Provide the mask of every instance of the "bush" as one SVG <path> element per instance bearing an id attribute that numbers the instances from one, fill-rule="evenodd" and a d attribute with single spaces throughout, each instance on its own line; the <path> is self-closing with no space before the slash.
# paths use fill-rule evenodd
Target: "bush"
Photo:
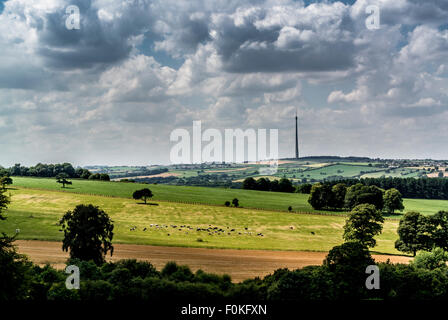
<path id="1" fill-rule="evenodd" d="M 72 258 L 67 261 L 66 265 L 73 265 L 77 266 L 80 270 L 80 274 L 82 275 L 82 279 L 87 280 L 87 279 L 92 280 L 96 280 L 101 279 L 101 270 L 92 260 L 88 261 L 86 261 L 76 258 Z"/>
<path id="2" fill-rule="evenodd" d="M 192 281 L 194 277 L 193 273 L 191 271 L 188 266 L 180 266 L 178 265 L 174 262 L 168 262 L 162 270 L 161 273 L 162 276 L 171 279 L 169 280 L 182 281 Z"/>
<path id="3" fill-rule="evenodd" d="M 110 298 L 112 290 L 112 286 L 109 282 L 102 280 L 88 280 L 86 281 L 81 281 L 79 293 L 80 299 L 84 301 L 106 301 Z"/>
<path id="4" fill-rule="evenodd" d="M 422 252 L 418 254 L 410 264 L 415 267 L 430 270 L 440 269 L 446 271 L 448 270 L 446 263 L 448 260 L 448 253 L 441 248 L 435 248 L 430 252 Z"/>
<path id="5" fill-rule="evenodd" d="M 7 245 L 5 242 L 5 238 L 0 238 L 0 302 L 5 301 L 11 301 L 24 299 L 27 297 L 31 284 L 32 270 L 32 265 L 25 256 L 17 253 L 14 246 L 12 246 L 8 241 L 12 238 L 6 238 Z"/>
<path id="6" fill-rule="evenodd" d="M 304 184 L 298 185 L 296 190 L 297 190 L 298 193 L 306 194 L 310 194 L 312 186 L 312 184 L 306 183 Z"/>
<path id="7" fill-rule="evenodd" d="M 78 290 L 70 290 L 66 288 L 65 282 L 61 283 L 57 283 L 53 284 L 48 292 L 47 297 L 48 300 L 53 301 L 75 301 L 80 299 Z"/>
<path id="8" fill-rule="evenodd" d="M 135 259 L 124 259 L 126 260 L 121 260 L 116 263 L 117 268 L 118 267 L 125 268 L 130 271 L 132 277 L 139 277 L 143 278 L 150 277 L 159 277 L 160 275 L 159 273 L 151 263 L 144 261 L 138 261 Z"/>

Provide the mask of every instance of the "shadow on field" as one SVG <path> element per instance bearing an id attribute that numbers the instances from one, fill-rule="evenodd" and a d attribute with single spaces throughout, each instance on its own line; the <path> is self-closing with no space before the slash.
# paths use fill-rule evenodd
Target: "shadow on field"
<path id="1" fill-rule="evenodd" d="M 139 205 L 146 205 L 155 206 L 159 206 L 159 204 L 157 203 L 145 203 L 147 204 L 143 203 L 136 203 Z"/>
<path id="2" fill-rule="evenodd" d="M 386 256 L 397 256 L 408 257 L 412 258 L 414 257 L 410 254 L 402 253 L 387 253 L 371 250 L 370 249 L 370 253 L 373 254 L 381 255 Z"/>

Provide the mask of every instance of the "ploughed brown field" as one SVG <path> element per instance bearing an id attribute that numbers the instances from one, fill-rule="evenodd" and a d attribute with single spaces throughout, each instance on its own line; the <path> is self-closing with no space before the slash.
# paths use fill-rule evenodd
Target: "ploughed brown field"
<path id="1" fill-rule="evenodd" d="M 107 256 L 107 261 L 116 261 L 122 259 L 133 259 L 150 261 L 159 271 L 169 261 L 174 261 L 181 265 L 188 265 L 193 272 L 199 269 L 207 272 L 230 275 L 235 283 L 249 278 L 262 277 L 271 273 L 275 270 L 281 268 L 295 269 L 310 265 L 320 265 L 326 256 L 326 252 L 284 251 L 252 250 L 214 249 L 157 246 L 122 244 L 115 244 L 113 257 Z M 18 240 L 16 244 L 20 253 L 26 254 L 34 263 L 42 265 L 49 263 L 56 268 L 61 269 L 65 267 L 65 262 L 68 257 L 68 253 L 61 250 L 61 242 Z M 372 255 L 377 262 L 383 262 L 389 259 L 394 263 L 406 263 L 412 258 L 403 256 L 381 255 Z"/>

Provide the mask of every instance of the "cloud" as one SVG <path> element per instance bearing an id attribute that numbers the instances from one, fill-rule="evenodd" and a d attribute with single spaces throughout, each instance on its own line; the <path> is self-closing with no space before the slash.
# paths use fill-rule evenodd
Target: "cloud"
<path id="1" fill-rule="evenodd" d="M 304 8 L 301 4 L 290 4 L 285 6 L 240 8 L 231 14 L 217 14 L 213 16 L 211 33 L 213 38 L 212 43 L 222 61 L 224 70 L 230 72 L 240 73 L 253 72 L 330 71 L 344 70 L 353 67 L 356 48 L 354 43 L 353 26 L 349 19 L 348 7 L 339 2 L 331 4 L 313 4 Z"/>
<path id="2" fill-rule="evenodd" d="M 127 163 L 132 164 L 167 163 L 170 149 L 169 133 L 179 127 L 190 129 L 193 120 L 203 120 L 203 128 L 279 128 L 280 155 L 287 158 L 294 154 L 294 113 L 299 110 L 302 155 L 327 154 L 397 157 L 448 156 L 441 146 L 447 134 L 448 107 L 448 33 L 446 26 L 448 9 L 446 1 L 382 0 L 374 1 L 358 0 L 353 4 L 325 1 L 309 4 L 293 0 L 213 1 L 138 0 L 122 1 L 98 0 L 80 1 L 9 0 L 0 14 L 0 132 L 2 136 L 0 164 L 72 161 L 76 164 L 104 163 L 109 164 Z M 381 11 L 381 29 L 369 30 L 365 27 L 366 5 L 377 3 Z M 70 4 L 78 5 L 81 13 L 81 30 L 65 29 L 65 8 Z M 175 68 L 164 62 L 162 54 L 176 59 L 182 64 Z"/>

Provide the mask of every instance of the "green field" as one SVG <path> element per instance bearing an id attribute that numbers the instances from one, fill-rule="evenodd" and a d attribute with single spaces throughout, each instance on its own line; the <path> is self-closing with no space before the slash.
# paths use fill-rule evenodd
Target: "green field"
<path id="1" fill-rule="evenodd" d="M 287 211 L 288 206 L 292 206 L 293 210 L 297 212 L 313 213 L 317 212 L 307 203 L 308 195 L 304 194 L 290 193 L 282 193 L 235 189 L 196 187 L 161 185 L 154 185 L 127 183 L 94 181 L 86 180 L 73 180 L 73 184 L 64 189 L 52 179 L 13 177 L 14 182 L 13 186 L 37 189 L 53 190 L 63 192 L 130 198 L 133 192 L 138 189 L 145 188 L 150 188 L 154 195 L 154 200 L 195 203 L 217 205 L 223 205 L 225 201 L 230 201 L 235 197 L 239 199 L 240 205 L 246 208 L 256 208 L 270 210 Z M 418 211 L 424 214 L 433 214 L 440 210 L 448 210 L 448 200 L 404 199 L 405 212 L 410 211 Z M 320 210 L 318 212 L 335 215 L 344 215 L 346 212 L 336 212 Z"/>
<path id="2" fill-rule="evenodd" d="M 346 217 L 303 214 L 214 206 L 185 204 L 170 202 L 160 202 L 152 201 L 153 205 L 142 205 L 130 199 L 57 192 L 53 191 L 16 188 L 11 191 L 12 201 L 7 211 L 8 219 L 1 224 L 1 231 L 12 235 L 16 229 L 20 229 L 19 239 L 55 240 L 60 241 L 62 236 L 57 223 L 64 213 L 79 204 L 90 204 L 98 205 L 110 215 L 115 225 L 114 243 L 123 243 L 217 248 L 289 250 L 327 251 L 336 245 L 342 243 L 342 229 Z M 383 253 L 398 253 L 393 246 L 396 236 L 398 221 L 388 219 L 384 225 L 384 231 L 378 238 L 378 245 L 374 250 Z M 196 231 L 196 228 L 206 228 L 210 226 L 224 229 L 225 233 L 209 235 L 207 231 Z M 151 224 L 166 225 L 169 227 L 160 228 L 150 227 Z M 137 226 L 137 231 L 129 231 L 132 226 Z M 185 224 L 193 229 L 182 228 L 178 228 Z M 145 226 L 148 231 L 142 231 Z M 262 237 L 256 234 L 263 233 Z"/>
<path id="3" fill-rule="evenodd" d="M 232 201 L 233 198 L 238 198 L 241 206 L 245 207 L 287 211 L 288 206 L 292 206 L 294 211 L 307 212 L 312 212 L 314 211 L 307 201 L 309 195 L 293 193 L 279 193 L 237 189 L 214 188 L 164 185 L 154 185 L 114 182 L 107 182 L 83 180 L 72 180 L 73 184 L 62 190 L 61 185 L 56 183 L 55 179 L 13 177 L 14 186 L 38 189 L 43 189 L 77 193 L 111 196 L 127 198 L 132 198 L 132 194 L 135 190 L 143 188 L 150 188 L 154 195 L 154 200 L 159 200 L 220 205 L 224 205 L 224 201 Z"/>
<path id="4" fill-rule="evenodd" d="M 411 177 L 416 178 L 420 176 L 419 171 L 415 169 L 401 168 L 397 168 L 399 169 L 392 169 L 387 171 L 389 172 L 386 172 L 386 170 L 379 171 L 372 173 L 363 174 L 360 178 L 378 178 L 383 176 L 392 177 L 405 178 L 409 178 Z"/>
<path id="5" fill-rule="evenodd" d="M 79 204 L 90 204 L 98 205 L 112 217 L 115 227 L 114 243 L 121 243 L 197 247 L 246 249 L 291 250 L 325 251 L 342 242 L 343 225 L 345 224 L 345 212 L 327 212 L 323 215 L 313 210 L 307 202 L 308 195 L 232 189 L 154 185 L 82 180 L 73 180 L 73 184 L 64 189 L 52 179 L 13 177 L 14 183 L 8 192 L 13 199 L 8 210 L 8 219 L 2 223 L 0 232 L 11 234 L 17 229 L 21 230 L 19 239 L 31 239 L 60 241 L 62 236 L 57 223 L 64 213 Z M 399 254 L 394 248 L 399 215 L 394 219 L 386 219 L 383 232 L 377 239 L 378 244 L 374 251 L 381 253 Z M 439 200 L 404 199 L 405 211 L 418 211 L 425 214 L 432 214 L 440 210 L 448 210 L 448 200 Z M 152 205 L 142 205 L 130 198 L 134 190 L 148 186 L 156 196 L 151 200 Z M 244 208 L 228 208 L 223 206 L 224 201 L 231 200 L 236 196 Z M 199 228 L 206 229 L 210 226 L 225 230 L 218 234 L 195 230 Z M 307 212 L 302 214 L 284 212 L 290 204 L 296 211 Z M 151 224 L 166 225 L 162 228 L 150 227 Z M 138 226 L 136 232 L 129 229 L 134 226 Z"/>

